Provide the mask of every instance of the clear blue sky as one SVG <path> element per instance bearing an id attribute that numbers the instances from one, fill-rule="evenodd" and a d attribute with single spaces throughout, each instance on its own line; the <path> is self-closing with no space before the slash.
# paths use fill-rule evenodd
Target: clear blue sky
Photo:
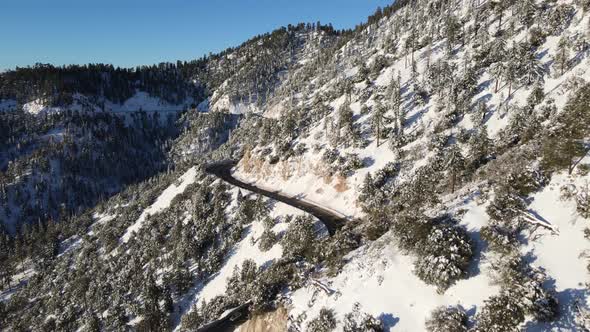
<path id="1" fill-rule="evenodd" d="M 29 65 L 39 62 L 57 64 L 109 63 L 125 67 L 169 61 L 194 59 L 210 52 L 216 52 L 231 46 L 236 46 L 253 36 L 291 23 L 320 21 L 324 24 L 331 23 L 337 28 L 351 28 L 363 21 L 379 6 L 384 7 L 394 0 L 158 0 L 0 0 L 0 70 Z"/>

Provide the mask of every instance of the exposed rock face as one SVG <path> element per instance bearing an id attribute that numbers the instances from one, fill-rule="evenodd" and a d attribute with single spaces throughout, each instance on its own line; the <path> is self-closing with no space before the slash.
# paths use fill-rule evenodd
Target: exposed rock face
<path id="1" fill-rule="evenodd" d="M 279 307 L 278 309 L 272 312 L 267 313 L 260 315 L 255 316 L 240 326 L 236 331 L 243 332 L 280 332 L 287 331 L 288 313 L 287 309 L 283 307 Z"/>

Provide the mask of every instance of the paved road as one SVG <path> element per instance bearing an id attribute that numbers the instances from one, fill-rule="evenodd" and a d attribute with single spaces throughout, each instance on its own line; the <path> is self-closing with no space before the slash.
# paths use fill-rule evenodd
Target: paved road
<path id="1" fill-rule="evenodd" d="M 226 182 L 244 189 L 248 190 L 284 203 L 309 213 L 313 215 L 323 222 L 327 229 L 330 235 L 334 235 L 337 230 L 343 226 L 347 219 L 327 209 L 307 201 L 283 195 L 278 192 L 274 192 L 263 189 L 241 181 L 233 177 L 230 170 L 236 165 L 236 161 L 227 161 L 208 165 L 205 169 L 207 172 L 220 178 Z"/>

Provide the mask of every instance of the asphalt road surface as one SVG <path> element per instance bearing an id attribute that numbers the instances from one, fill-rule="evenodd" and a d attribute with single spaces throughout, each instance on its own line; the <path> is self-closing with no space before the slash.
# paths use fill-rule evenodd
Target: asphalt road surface
<path id="1" fill-rule="evenodd" d="M 345 218 L 327 209 L 313 203 L 296 198 L 287 196 L 277 192 L 266 190 L 244 182 L 233 177 L 230 170 L 236 165 L 236 161 L 226 161 L 208 165 L 205 169 L 207 173 L 214 175 L 228 183 L 244 189 L 284 203 L 309 213 L 318 218 L 326 227 L 330 235 L 334 235 L 337 230 L 343 226 L 346 221 Z"/>

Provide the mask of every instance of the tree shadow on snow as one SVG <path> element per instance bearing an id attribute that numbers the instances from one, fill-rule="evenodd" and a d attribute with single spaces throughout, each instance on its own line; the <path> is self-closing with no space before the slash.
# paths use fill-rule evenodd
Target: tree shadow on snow
<path id="1" fill-rule="evenodd" d="M 490 79 L 480 83 L 477 87 L 477 93 L 482 92 L 489 88 L 491 86 L 492 82 L 492 80 Z"/>
<path id="2" fill-rule="evenodd" d="M 390 313 L 383 313 L 377 317 L 383 323 L 385 330 L 393 328 L 400 321 L 400 317 L 395 317 Z"/>
<path id="3" fill-rule="evenodd" d="M 428 107 L 417 112 L 406 119 L 406 122 L 405 127 L 409 127 L 408 128 L 415 124 L 429 109 Z"/>
<path id="4" fill-rule="evenodd" d="M 582 305 L 586 303 L 586 298 L 589 294 L 587 289 L 583 288 L 575 289 L 567 289 L 557 293 L 556 297 L 557 297 L 559 305 L 559 316 L 557 320 L 553 322 L 546 322 L 530 321 L 524 326 L 523 331 L 532 332 L 551 331 L 555 330 L 572 331 L 577 331 L 578 328 L 575 322 L 576 310 L 576 305 Z"/>
<path id="5" fill-rule="evenodd" d="M 374 165 L 375 162 L 374 158 L 370 157 L 366 157 L 362 160 L 364 167 L 370 167 L 370 166 Z"/>
<path id="6" fill-rule="evenodd" d="M 492 94 L 490 93 L 488 93 L 480 97 L 472 104 L 472 108 L 479 104 L 481 102 L 487 104 L 492 98 Z"/>

